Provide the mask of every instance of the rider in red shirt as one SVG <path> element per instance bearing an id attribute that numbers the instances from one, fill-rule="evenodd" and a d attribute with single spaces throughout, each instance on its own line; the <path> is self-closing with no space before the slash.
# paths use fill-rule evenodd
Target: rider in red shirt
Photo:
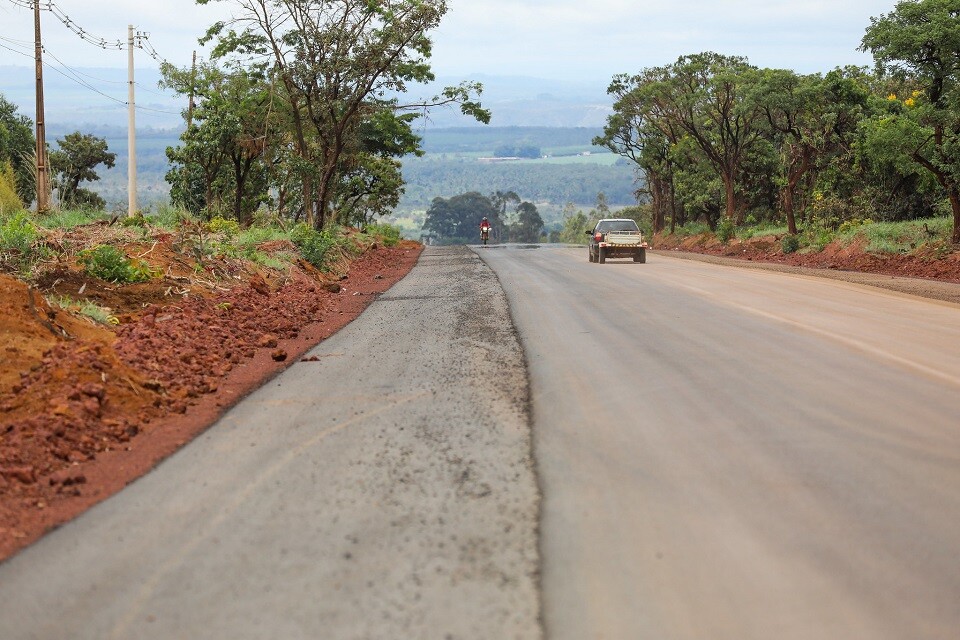
<path id="1" fill-rule="evenodd" d="M 487 245 L 490 235 L 491 225 L 486 216 L 483 218 L 480 224 L 480 236 L 483 244 Z"/>

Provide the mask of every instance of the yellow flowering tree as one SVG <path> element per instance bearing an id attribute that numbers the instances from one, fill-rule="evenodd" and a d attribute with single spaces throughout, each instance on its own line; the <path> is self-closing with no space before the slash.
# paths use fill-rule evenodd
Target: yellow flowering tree
<path id="1" fill-rule="evenodd" d="M 873 146 L 915 164 L 931 174 L 949 199 L 953 217 L 952 243 L 960 243 L 960 111 L 957 106 L 960 93 L 960 0 L 901 0 L 891 13 L 873 19 L 863 39 L 861 49 L 873 53 L 878 73 L 918 87 L 910 96 L 887 114 L 870 123 Z M 890 102 L 900 102 L 895 93 L 887 97 Z"/>

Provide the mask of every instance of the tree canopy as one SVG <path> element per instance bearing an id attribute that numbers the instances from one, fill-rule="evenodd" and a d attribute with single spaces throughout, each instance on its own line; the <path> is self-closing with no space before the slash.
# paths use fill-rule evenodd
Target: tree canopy
<path id="1" fill-rule="evenodd" d="M 638 195 L 649 200 L 654 231 L 699 218 L 714 228 L 749 221 L 786 222 L 789 233 L 796 234 L 800 225 L 838 226 L 846 221 L 867 219 L 898 220 L 953 213 L 953 243 L 960 241 L 960 0 L 904 0 L 891 13 L 872 19 L 861 46 L 875 55 L 875 73 L 859 67 L 838 68 L 826 74 L 799 74 L 789 70 L 756 68 L 745 59 L 708 52 L 680 57 L 675 63 L 614 77 L 607 92 L 614 98 L 614 108 L 602 135 L 593 140 L 629 160 L 643 179 Z"/>
<path id="2" fill-rule="evenodd" d="M 211 66 L 200 70 L 165 68 L 168 84 L 179 92 L 199 97 L 197 133 L 188 128 L 181 150 L 170 151 L 177 168 L 171 179 L 180 181 L 179 197 L 194 204 L 201 189 L 186 185 L 203 182 L 203 206 L 210 209 L 226 182 L 236 191 L 231 198 L 237 217 L 244 213 L 243 199 L 251 203 L 258 195 L 245 193 L 248 176 L 264 176 L 260 195 L 271 191 L 280 210 L 290 206 L 294 213 L 319 229 L 329 222 L 352 223 L 368 220 L 394 207 L 403 189 L 398 157 L 420 152 L 420 140 L 413 132 L 412 123 L 436 106 L 455 105 L 466 115 L 488 123 L 490 115 L 477 100 L 482 88 L 477 82 L 448 87 L 430 99 L 404 101 L 411 87 L 435 80 L 429 62 L 433 47 L 429 36 L 448 10 L 444 0 L 198 0 L 199 4 L 226 2 L 233 6 L 233 19 L 210 26 L 203 40 L 214 43 Z M 241 100 L 217 101 L 216 95 L 237 76 L 248 81 L 245 96 L 259 106 L 250 110 Z M 233 176 L 223 176 L 229 166 Z"/>

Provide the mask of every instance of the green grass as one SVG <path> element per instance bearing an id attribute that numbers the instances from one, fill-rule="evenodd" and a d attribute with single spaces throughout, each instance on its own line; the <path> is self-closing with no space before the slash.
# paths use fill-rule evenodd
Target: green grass
<path id="1" fill-rule="evenodd" d="M 952 230 L 952 220 L 948 217 L 941 217 L 902 222 L 881 222 L 866 224 L 849 229 L 837 236 L 846 242 L 852 242 L 860 235 L 867 240 L 867 251 L 879 253 L 906 253 L 923 245 L 949 243 Z"/>
<path id="2" fill-rule="evenodd" d="M 46 299 L 51 306 L 56 306 L 64 310 L 84 316 L 101 324 L 117 324 L 117 318 L 111 314 L 109 308 L 101 307 L 88 300 L 81 301 L 75 300 L 67 296 L 51 296 Z"/>
<path id="3" fill-rule="evenodd" d="M 757 225 L 738 229 L 736 234 L 738 238 L 745 240 L 755 237 L 766 236 L 781 236 L 790 233 L 786 224 L 761 223 Z"/>
<path id="4" fill-rule="evenodd" d="M 61 210 L 54 211 L 38 219 L 38 224 L 43 227 L 49 229 L 70 229 L 79 226 L 106 219 L 109 220 L 111 215 L 102 211 L 80 210 Z"/>

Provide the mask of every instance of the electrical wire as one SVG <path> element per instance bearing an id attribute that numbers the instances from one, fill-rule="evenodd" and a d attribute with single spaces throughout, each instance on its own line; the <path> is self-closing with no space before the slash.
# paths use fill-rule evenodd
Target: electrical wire
<path id="1" fill-rule="evenodd" d="M 123 50 L 125 46 L 121 40 L 111 41 L 95 36 L 81 27 L 51 0 L 40 2 L 40 10 L 50 12 L 66 27 L 85 41 L 103 49 Z M 44 62 L 44 66 L 72 81 L 116 103 L 128 106 L 128 102 L 113 97 L 96 88 L 79 76 L 84 76 L 96 81 L 112 84 L 128 84 L 128 82 L 107 80 L 95 77 L 70 67 L 51 52 L 44 47 L 41 51 L 61 64 L 62 69 Z M 149 39 L 149 33 L 137 31 L 134 37 L 134 46 L 144 51 L 152 58 L 161 64 L 166 62 L 155 49 Z M 33 11 L 35 3 L 29 0 L 9 0 L 13 5 Z M 134 105 L 134 109 L 172 115 L 182 115 L 176 112 Z M 0 39 L 15 46 L 29 47 L 34 46 L 30 42 L 16 40 L 0 36 Z M 34 53 L 16 49 L 12 47 L 0 44 L 0 48 L 31 58 L 35 57 Z M 139 84 L 134 84 L 142 90 L 160 97 L 168 96 L 148 89 Z"/>
<path id="2" fill-rule="evenodd" d="M 34 53 L 29 53 L 15 49 L 6 45 L 0 44 L 0 48 L 6 49 L 10 51 L 24 56 L 30 58 L 35 59 Z"/>
<path id="3" fill-rule="evenodd" d="M 119 39 L 112 41 L 95 36 L 81 27 L 51 0 L 40 4 L 40 9 L 51 13 L 65 26 L 83 40 L 105 50 L 123 50 L 126 44 Z M 157 62 L 164 63 L 165 59 L 158 53 L 149 41 L 149 34 L 145 32 L 136 32 L 133 45 L 144 51 Z M 28 0 L 8 0 L 14 5 L 23 8 L 33 10 L 35 3 Z"/>

